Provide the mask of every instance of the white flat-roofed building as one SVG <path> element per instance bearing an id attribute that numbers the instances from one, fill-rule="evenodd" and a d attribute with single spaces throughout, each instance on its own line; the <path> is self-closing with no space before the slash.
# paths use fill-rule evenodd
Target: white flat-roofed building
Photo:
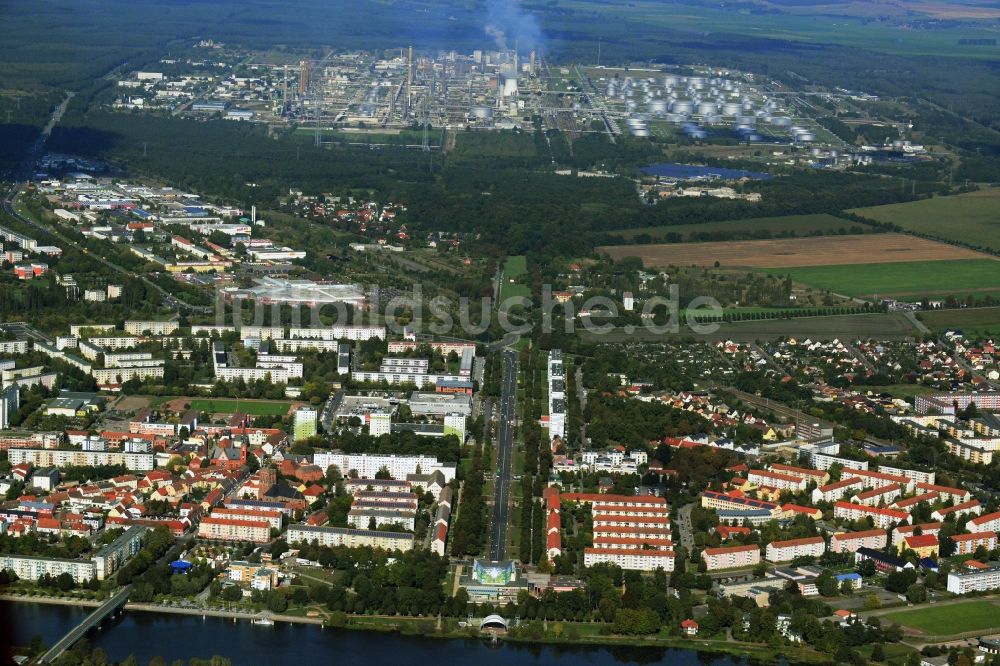
<path id="1" fill-rule="evenodd" d="M 135 471 L 143 471 L 152 470 L 155 466 L 155 456 L 151 453 L 130 453 L 110 451 L 92 451 L 24 448 L 9 448 L 8 453 L 8 458 L 12 465 L 24 463 L 29 463 L 36 467 L 100 466 L 105 465 L 124 465 L 127 469 Z"/>
<path id="2" fill-rule="evenodd" d="M 927 472 L 909 469 L 899 468 L 883 465 L 879 465 L 875 470 L 885 474 L 900 476 L 904 476 L 911 479 L 916 483 L 935 484 L 936 472 Z"/>
<path id="3" fill-rule="evenodd" d="M 455 478 L 456 467 L 455 463 L 441 463 L 435 457 L 420 455 L 371 454 L 347 454 L 337 451 L 317 452 L 313 455 L 313 463 L 324 470 L 334 464 L 346 478 L 352 469 L 357 472 L 359 479 L 373 479 L 382 468 L 386 468 L 393 479 L 405 480 L 408 475 L 419 473 L 430 474 L 435 471 L 441 471 L 446 484 Z"/>
<path id="4" fill-rule="evenodd" d="M 11 341 L 4 341 L 0 342 L 0 353 L 11 354 L 23 354 L 28 352 L 28 340 L 13 340 Z"/>
<path id="5" fill-rule="evenodd" d="M 288 336 L 292 339 L 311 339 L 363 341 L 375 338 L 384 340 L 387 336 L 385 326 L 347 325 L 335 325 L 327 328 L 293 327 L 288 329 Z"/>
<path id="6" fill-rule="evenodd" d="M 368 434 L 374 437 L 390 434 L 392 430 L 391 417 L 390 413 L 382 411 L 376 411 L 368 414 Z"/>
<path id="7" fill-rule="evenodd" d="M 95 565 L 92 560 L 77 560 L 0 554 L 0 570 L 10 571 L 17 575 L 18 579 L 32 581 L 37 580 L 44 575 L 57 577 L 64 573 L 69 573 L 77 584 L 93 580 L 97 574 Z"/>
<path id="8" fill-rule="evenodd" d="M 246 382 L 262 380 L 268 380 L 273 383 L 287 383 L 289 378 L 287 369 L 280 367 L 231 368 L 218 367 L 215 372 L 216 378 L 225 381 L 237 381 L 241 379 Z"/>
<path id="9" fill-rule="evenodd" d="M 87 338 L 87 342 L 105 351 L 112 351 L 120 349 L 129 349 L 137 346 L 139 342 L 138 338 L 130 336 L 98 336 Z"/>
<path id="10" fill-rule="evenodd" d="M 845 471 L 851 469 L 864 471 L 868 470 L 869 465 L 867 461 L 861 461 L 828 454 L 813 450 L 807 453 L 807 460 L 812 467 L 818 470 L 827 470 L 835 464 L 840 465 Z"/>
<path id="11" fill-rule="evenodd" d="M 584 566 L 589 567 L 602 563 L 609 563 L 617 565 L 625 570 L 652 571 L 659 569 L 669 572 L 674 571 L 675 556 L 674 552 L 669 550 L 654 550 L 638 548 L 626 549 L 587 547 L 584 551 Z"/>
<path id="12" fill-rule="evenodd" d="M 262 340 L 266 340 L 283 338 L 285 334 L 285 329 L 280 326 L 254 326 L 242 325 L 238 328 L 241 339 L 255 338 Z"/>
<path id="13" fill-rule="evenodd" d="M 949 572 L 947 579 L 947 592 L 960 595 L 972 592 L 983 592 L 995 590 L 1000 588 L 1000 566 L 988 569 L 974 570 L 964 570 Z"/>
<path id="14" fill-rule="evenodd" d="M 416 374 L 401 372 L 354 371 L 350 374 L 354 381 L 370 383 L 386 383 L 390 385 L 396 385 L 413 384 L 417 386 L 424 386 L 433 385 L 443 381 L 458 381 L 463 379 L 456 375 L 424 374 Z"/>
<path id="15" fill-rule="evenodd" d="M 412 413 L 417 414 L 441 416 L 451 413 L 458 413 L 468 417 L 472 412 L 472 397 L 464 394 L 456 394 L 424 392 L 415 391 L 410 394 L 408 404 Z"/>
<path id="16" fill-rule="evenodd" d="M 410 531 L 414 530 L 415 518 L 415 512 L 411 510 L 406 510 L 378 507 L 363 507 L 353 506 L 348 514 L 348 523 L 359 529 L 369 529 L 374 519 L 375 529 L 388 525 L 399 525 Z"/>
<path id="17" fill-rule="evenodd" d="M 147 331 L 151 335 L 168 335 L 176 331 L 179 327 L 177 320 L 160 321 L 142 320 L 131 320 L 125 322 L 124 329 L 126 332 L 134 335 L 145 335 Z"/>
<path id="18" fill-rule="evenodd" d="M 329 352 L 338 352 L 341 344 L 337 339 L 304 338 L 284 339 L 273 339 L 277 348 L 281 352 L 293 352 L 306 351 Z M 349 367 L 348 370 L 338 374 L 347 374 Z"/>
<path id="19" fill-rule="evenodd" d="M 164 373 L 164 368 L 161 361 L 159 365 L 139 367 L 94 368 L 91 373 L 95 381 L 99 385 L 116 385 L 125 383 L 133 379 L 162 378 Z"/>
<path id="20" fill-rule="evenodd" d="M 393 369 L 397 369 L 410 368 L 420 372 L 426 373 L 431 362 L 427 359 L 421 358 L 395 357 L 384 357 L 381 362 L 382 370 L 389 373 Z"/>
<path id="21" fill-rule="evenodd" d="M 254 522 L 262 521 L 268 523 L 272 529 L 280 530 L 282 526 L 282 513 L 279 511 L 258 510 L 249 508 L 217 508 L 212 509 L 211 514 L 211 518 L 224 518 Z"/>
<path id="22" fill-rule="evenodd" d="M 414 539 L 413 535 L 408 533 L 387 532 L 375 530 L 311 526 L 298 524 L 290 526 L 286 535 L 289 544 L 315 542 L 322 546 L 369 547 L 392 551 L 398 550 L 405 552 L 413 549 Z"/>

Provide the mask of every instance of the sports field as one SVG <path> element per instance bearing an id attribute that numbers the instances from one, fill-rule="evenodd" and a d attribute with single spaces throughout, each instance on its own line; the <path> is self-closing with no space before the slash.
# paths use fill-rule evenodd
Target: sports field
<path id="1" fill-rule="evenodd" d="M 213 414 L 230 414 L 238 412 L 255 416 L 265 416 L 286 415 L 294 404 L 305 404 L 288 401 L 250 400 L 243 400 L 219 398 L 176 398 L 169 400 L 170 407 L 179 410 L 178 403 L 189 404 L 191 409 L 207 412 Z"/>
<path id="2" fill-rule="evenodd" d="M 990 601 L 978 600 L 946 605 L 932 606 L 882 615 L 883 621 L 891 621 L 929 635 L 947 636 L 967 632 L 1000 628 L 1000 607 Z"/>
<path id="3" fill-rule="evenodd" d="M 954 196 L 939 197 L 913 202 L 855 209 L 850 212 L 881 222 L 894 224 L 905 229 L 946 239 L 1000 250 L 1000 188 L 990 188 Z"/>
<path id="4" fill-rule="evenodd" d="M 960 329 L 968 337 L 981 337 L 1000 336 L 1000 307 L 986 308 L 952 309 L 921 312 L 917 313 L 917 317 L 931 329 L 940 332 L 949 329 Z"/>
<path id="5" fill-rule="evenodd" d="M 948 296 L 963 297 L 970 295 L 981 297 L 991 294 L 1000 294 L 1000 261 L 979 258 L 963 260 L 857 264 L 830 266 L 813 266 L 781 268 L 781 274 L 788 274 L 796 281 L 817 288 L 856 297 L 876 298 L 889 297 L 911 300 L 923 298 L 942 299 Z"/>
<path id="6" fill-rule="evenodd" d="M 764 217 L 685 225 L 646 227 L 616 231 L 615 233 L 629 240 L 644 234 L 654 239 L 661 239 L 668 234 L 679 234 L 686 242 L 697 234 L 743 234 L 748 236 L 758 232 L 769 232 L 773 236 L 793 233 L 798 236 L 807 236 L 813 233 L 821 232 L 825 234 L 838 233 L 841 229 L 848 230 L 856 227 L 871 232 L 871 227 L 828 214 L 812 214 L 775 217 Z"/>
<path id="7" fill-rule="evenodd" d="M 724 267 L 778 268 L 845 265 L 966 259 L 982 259 L 987 255 L 963 248 L 904 234 L 886 233 L 887 234 L 832 236 L 805 238 L 670 244 L 602 246 L 595 249 L 617 259 L 632 256 L 641 258 L 645 267 L 688 266 L 711 266 L 717 262 Z"/>

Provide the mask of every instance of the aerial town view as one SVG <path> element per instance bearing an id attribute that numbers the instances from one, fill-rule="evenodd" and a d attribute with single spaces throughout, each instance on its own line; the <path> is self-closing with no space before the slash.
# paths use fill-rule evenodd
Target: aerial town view
<path id="1" fill-rule="evenodd" d="M 542 665 L 569 664 L 1000 666 L 1000 7 L 993 0 L 264 0 L 10 0 L 0 5 L 0 664 L 234 666 L 281 663 Z"/>

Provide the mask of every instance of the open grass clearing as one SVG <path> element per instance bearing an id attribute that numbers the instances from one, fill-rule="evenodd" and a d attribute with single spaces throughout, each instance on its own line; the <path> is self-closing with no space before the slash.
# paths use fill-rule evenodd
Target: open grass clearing
<path id="1" fill-rule="evenodd" d="M 793 280 L 820 289 L 855 297 L 874 298 L 892 297 L 907 300 L 918 300 L 923 297 L 940 300 L 952 295 L 960 298 L 970 295 L 982 297 L 988 294 L 1000 294 L 1000 261 L 986 258 L 942 261 L 922 261 L 890 263 L 862 263 L 841 265 L 785 267 L 780 272 L 791 276 Z"/>
<path id="2" fill-rule="evenodd" d="M 969 193 L 952 196 L 936 197 L 919 201 L 855 209 L 850 212 L 881 222 L 894 224 L 906 230 L 1000 251 L 1000 188 L 988 188 Z"/>
<path id="3" fill-rule="evenodd" d="M 992 601 L 977 600 L 960 603 L 936 605 L 890 613 L 883 616 L 883 620 L 891 621 L 925 634 L 945 636 L 974 631 L 1000 629 L 1000 608 Z"/>

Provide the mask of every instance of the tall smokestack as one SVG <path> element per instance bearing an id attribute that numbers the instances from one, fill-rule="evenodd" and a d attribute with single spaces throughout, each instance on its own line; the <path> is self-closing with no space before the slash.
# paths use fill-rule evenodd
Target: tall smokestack
<path id="1" fill-rule="evenodd" d="M 529 74 L 534 74 L 535 68 L 536 51 L 533 48 L 530 53 L 530 57 Z"/>
<path id="2" fill-rule="evenodd" d="M 307 94 L 310 81 L 310 64 L 309 60 L 303 59 L 300 63 L 299 94 L 303 96 Z"/>
<path id="3" fill-rule="evenodd" d="M 409 88 L 412 84 L 414 71 L 413 58 L 413 50 L 411 45 L 408 49 L 408 53 L 407 80 L 408 91 L 409 93 Z"/>

